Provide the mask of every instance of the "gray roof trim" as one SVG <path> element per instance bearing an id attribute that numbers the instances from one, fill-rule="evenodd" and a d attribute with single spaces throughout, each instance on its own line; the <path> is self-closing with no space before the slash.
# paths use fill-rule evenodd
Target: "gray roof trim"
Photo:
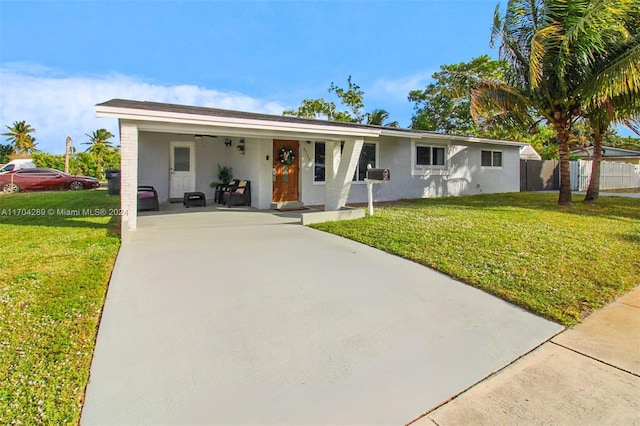
<path id="1" fill-rule="evenodd" d="M 369 129 L 378 131 L 386 127 L 381 126 L 342 122 L 293 117 L 222 109 L 207 107 L 192 106 L 142 101 L 136 101 L 120 99 L 113 99 L 106 102 L 95 105 L 98 107 L 104 107 L 121 108 L 172 113 L 240 119 L 244 119 L 265 121 L 314 125 L 351 128 Z M 401 129 L 408 132 L 413 132 L 412 130 L 406 129 Z"/>
<path id="2" fill-rule="evenodd" d="M 480 143 L 501 145 L 520 146 L 526 145 L 525 143 L 447 134 L 419 130 L 353 123 L 283 116 L 259 113 L 247 112 L 205 107 L 120 99 L 114 99 L 95 105 L 99 116 L 117 116 L 125 110 L 136 111 L 157 112 L 161 116 L 168 116 L 172 114 L 181 115 L 217 118 L 227 118 L 231 120 L 249 120 L 257 122 L 297 126 L 305 126 L 331 129 L 335 131 L 342 128 L 345 132 L 365 134 L 375 137 L 381 136 L 402 137 L 421 139 L 439 139 L 454 142 Z M 150 120 L 149 114 L 142 114 L 135 119 L 144 120 Z M 155 121 L 159 119 L 154 117 Z"/>
<path id="3" fill-rule="evenodd" d="M 640 151 L 608 146 L 603 146 L 604 154 L 605 157 L 627 157 L 631 158 L 640 157 Z M 593 146 L 590 146 L 583 149 L 578 149 L 571 152 L 574 154 L 585 156 L 591 156 L 593 152 Z"/>

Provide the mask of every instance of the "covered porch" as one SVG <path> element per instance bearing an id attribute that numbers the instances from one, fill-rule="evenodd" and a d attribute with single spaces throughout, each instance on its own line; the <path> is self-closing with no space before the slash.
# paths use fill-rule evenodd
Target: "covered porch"
<path id="1" fill-rule="evenodd" d="M 379 129 L 308 120 L 304 125 L 287 121 L 275 121 L 272 116 L 263 120 L 258 114 L 239 113 L 235 116 L 199 115 L 183 111 L 157 111 L 166 104 L 114 100 L 97 106 L 98 116 L 118 117 L 120 121 L 121 155 L 121 208 L 132 213 L 137 211 L 137 185 L 150 185 L 157 189 L 159 202 L 180 201 L 185 192 L 203 192 L 209 203 L 213 202 L 214 190 L 210 185 L 217 180 L 218 166 L 231 168 L 234 178 L 251 181 L 251 206 L 258 209 L 269 209 L 281 203 L 294 202 L 304 203 L 306 193 L 322 194 L 321 200 L 314 199 L 312 204 L 324 204 L 326 211 L 336 211 L 345 206 L 365 139 L 373 139 L 379 137 Z M 313 144 L 321 140 L 325 147 L 323 170 L 324 185 L 315 185 L 313 175 L 316 171 Z M 131 214 L 122 220 L 123 232 L 136 230 L 138 215 Z"/>

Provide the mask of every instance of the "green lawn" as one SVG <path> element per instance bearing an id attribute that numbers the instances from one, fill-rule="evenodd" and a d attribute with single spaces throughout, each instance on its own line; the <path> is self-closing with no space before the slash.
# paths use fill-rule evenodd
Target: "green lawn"
<path id="1" fill-rule="evenodd" d="M 0 424 L 78 424 L 94 348 L 98 323 L 112 267 L 120 244 L 119 233 L 119 217 L 109 210 L 118 208 L 120 197 L 107 197 L 106 191 L 77 191 L 50 193 L 22 193 L 0 196 L 0 242 L 2 249 L 0 260 Z"/>
<path id="2" fill-rule="evenodd" d="M 614 300 L 617 296 L 640 284 L 640 200 L 620 197 L 603 197 L 594 205 L 581 203 L 582 196 L 575 196 L 573 206 L 561 207 L 556 204 L 557 195 L 548 193 L 512 193 L 448 198 L 408 200 L 393 206 L 375 208 L 375 216 L 357 220 L 311 225 L 315 228 L 340 235 L 429 266 L 562 324 L 573 325 L 591 312 Z"/>

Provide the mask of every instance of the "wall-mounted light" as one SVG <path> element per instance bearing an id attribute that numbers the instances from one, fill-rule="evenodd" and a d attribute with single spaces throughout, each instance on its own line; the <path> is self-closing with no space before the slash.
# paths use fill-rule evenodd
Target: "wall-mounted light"
<path id="1" fill-rule="evenodd" d="M 243 138 L 242 137 L 239 141 L 237 148 L 242 153 L 240 154 L 245 154 L 245 139 Z"/>
<path id="2" fill-rule="evenodd" d="M 232 145 L 232 139 L 230 138 L 225 138 L 224 141 L 225 146 L 227 147 L 231 147 Z"/>

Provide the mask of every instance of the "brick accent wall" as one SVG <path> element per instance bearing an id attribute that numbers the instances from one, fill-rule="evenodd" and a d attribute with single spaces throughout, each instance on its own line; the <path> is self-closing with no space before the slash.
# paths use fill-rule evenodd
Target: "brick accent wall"
<path id="1" fill-rule="evenodd" d="M 136 229 L 137 225 L 137 198 L 138 176 L 138 130 L 135 124 L 120 121 L 120 133 L 121 171 L 120 175 L 121 179 L 121 207 L 128 215 L 123 215 L 121 224 L 123 236 L 128 231 L 132 231 Z"/>

